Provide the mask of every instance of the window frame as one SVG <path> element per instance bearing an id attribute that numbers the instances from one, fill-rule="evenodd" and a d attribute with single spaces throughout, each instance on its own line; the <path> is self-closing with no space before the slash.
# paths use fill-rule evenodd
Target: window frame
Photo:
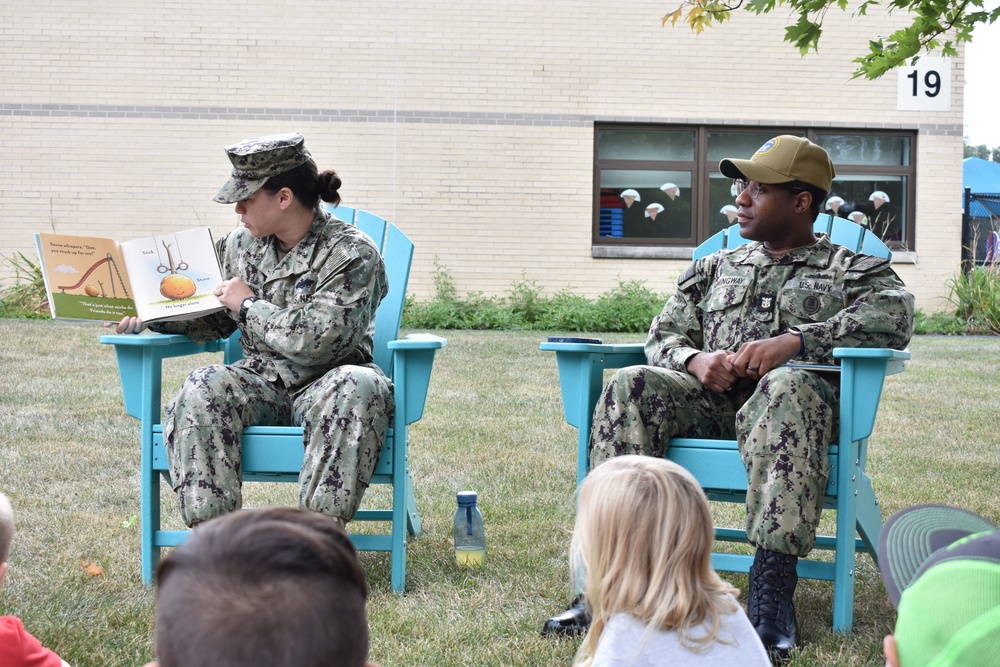
<path id="1" fill-rule="evenodd" d="M 635 257 L 648 257 L 651 253 L 672 255 L 673 251 L 694 249 L 710 237 L 710 173 L 718 171 L 718 163 L 707 163 L 709 134 L 714 132 L 759 134 L 763 132 L 773 136 L 784 134 L 803 136 L 816 143 L 818 135 L 863 135 L 904 137 L 909 139 L 909 165 L 873 165 L 841 163 L 835 165 L 838 175 L 905 176 L 906 215 L 903 224 L 905 242 L 886 241 L 892 250 L 915 251 L 916 187 L 918 131 L 914 130 L 864 129 L 855 128 L 733 125 L 707 124 L 622 123 L 594 122 L 593 149 L 592 243 L 595 257 L 621 257 L 633 249 Z M 691 235 L 686 238 L 620 237 L 600 236 L 601 171 L 614 169 L 690 171 L 692 180 Z M 605 130 L 672 131 L 694 131 L 694 161 L 663 160 L 626 160 L 620 158 L 601 160 L 598 154 L 599 136 Z"/>

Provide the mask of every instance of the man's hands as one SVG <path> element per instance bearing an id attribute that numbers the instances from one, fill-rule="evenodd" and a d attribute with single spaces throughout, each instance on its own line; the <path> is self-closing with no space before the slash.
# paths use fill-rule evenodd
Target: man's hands
<path id="1" fill-rule="evenodd" d="M 238 312 L 243 300 L 248 297 L 255 296 L 253 292 L 244 282 L 241 278 L 233 278 L 223 282 L 213 290 L 213 294 L 231 311 Z"/>
<path id="2" fill-rule="evenodd" d="M 687 371 L 696 377 L 707 389 L 719 393 L 727 391 L 741 378 L 758 379 L 774 368 L 794 358 L 800 351 L 801 341 L 798 335 L 793 333 L 786 333 L 775 337 L 743 344 L 735 354 L 724 351 L 702 352 L 691 357 L 687 363 Z"/>
<path id="3" fill-rule="evenodd" d="M 717 393 L 721 393 L 731 388 L 738 378 L 730 360 L 731 355 L 725 351 L 718 351 L 714 352 L 701 352 L 691 357 L 687 363 L 687 371 L 693 375 L 708 389 Z"/>

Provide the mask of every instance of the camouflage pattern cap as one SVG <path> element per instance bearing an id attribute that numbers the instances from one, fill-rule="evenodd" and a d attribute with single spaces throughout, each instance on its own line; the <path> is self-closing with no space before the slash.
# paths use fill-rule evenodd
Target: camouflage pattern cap
<path id="1" fill-rule="evenodd" d="M 821 147 L 804 138 L 791 135 L 781 135 L 771 139 L 759 148 L 750 159 L 725 158 L 719 162 L 720 171 L 729 178 L 737 179 L 752 180 L 762 184 L 780 184 L 798 180 L 816 187 L 828 193 L 835 174 L 834 166 L 828 153 Z"/>
<path id="2" fill-rule="evenodd" d="M 271 135 L 226 146 L 225 151 L 233 166 L 231 177 L 222 187 L 214 198 L 215 203 L 231 204 L 248 198 L 263 186 L 270 177 L 286 172 L 305 163 L 312 158 L 305 146 L 303 136 L 297 132 Z"/>

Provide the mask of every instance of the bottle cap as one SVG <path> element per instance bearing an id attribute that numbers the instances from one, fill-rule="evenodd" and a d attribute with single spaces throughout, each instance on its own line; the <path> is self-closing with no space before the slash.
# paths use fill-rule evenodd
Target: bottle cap
<path id="1" fill-rule="evenodd" d="M 468 507 L 475 506 L 477 501 L 477 493 L 473 491 L 464 491 L 456 493 L 457 501 L 459 507 Z"/>

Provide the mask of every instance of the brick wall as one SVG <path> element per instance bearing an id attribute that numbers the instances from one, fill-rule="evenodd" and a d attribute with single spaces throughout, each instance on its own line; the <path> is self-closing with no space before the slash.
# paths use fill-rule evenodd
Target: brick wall
<path id="1" fill-rule="evenodd" d="M 605 3 L 572 1 L 476 3 L 375 1 L 330 3 L 310 0 L 140 3 L 40 0 L 0 11 L 0 254 L 33 253 L 31 232 L 51 231 L 129 238 L 207 224 L 221 232 L 235 224 L 233 209 L 210 201 L 229 172 L 222 145 L 276 131 L 300 130 L 321 168 L 336 168 L 343 178 L 345 203 L 391 217 L 417 244 L 410 290 L 422 299 L 432 295 L 435 259 L 451 273 L 458 289 L 502 293 L 524 276 L 553 291 L 569 287 L 592 297 L 620 280 L 643 279 L 658 291 L 669 291 L 684 261 L 591 258 L 593 121 L 725 123 L 817 127 L 914 129 L 918 131 L 916 262 L 897 267 L 926 311 L 944 306 L 945 282 L 959 266 L 963 61 L 954 64 L 950 112 L 898 112 L 894 73 L 874 82 L 850 79 L 853 58 L 864 53 L 869 36 L 889 33 L 900 17 L 828 15 L 820 51 L 803 57 L 781 40 L 785 16 L 757 17 L 741 11 L 729 23 L 696 36 L 686 28 L 659 26 L 672 2 Z"/>

